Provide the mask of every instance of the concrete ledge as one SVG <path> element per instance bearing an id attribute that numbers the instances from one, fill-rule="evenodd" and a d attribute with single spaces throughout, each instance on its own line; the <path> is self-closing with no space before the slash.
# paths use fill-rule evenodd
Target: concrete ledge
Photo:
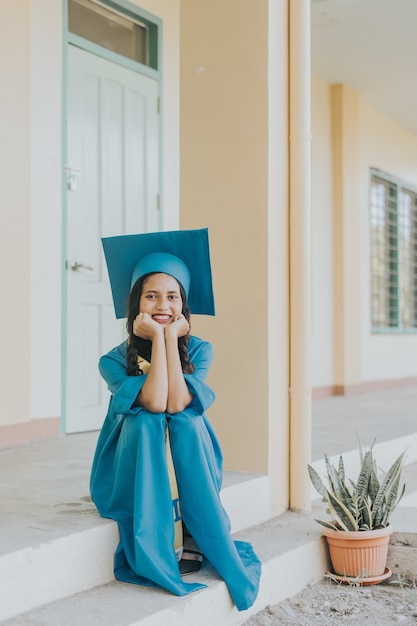
<path id="1" fill-rule="evenodd" d="M 238 626 L 267 605 L 278 602 L 297 593 L 307 585 L 319 581 L 328 567 L 326 548 L 319 529 L 309 514 L 287 512 L 281 516 L 236 535 L 236 539 L 243 539 L 251 542 L 263 563 L 263 571 L 259 596 L 254 606 L 247 611 L 238 612 L 233 605 L 225 584 L 207 563 L 198 574 L 186 578 L 190 581 L 197 580 L 206 584 L 207 588 L 180 598 L 161 590 L 114 582 L 69 597 L 2 622 L 2 626 L 20 626 L 24 623 L 46 626 L 72 626 L 78 623 L 88 626 L 99 623 L 103 626 L 160 626 L 165 623 L 171 626 L 212 626 L 216 624 L 223 626 Z"/>
<path id="2" fill-rule="evenodd" d="M 232 533 L 238 532 L 242 530 L 261 523 L 269 519 L 269 480 L 266 475 L 262 475 L 239 472 L 225 472 L 224 485 L 221 491 L 221 500 L 225 510 L 229 513 L 231 520 L 231 527 Z"/>
<path id="3" fill-rule="evenodd" d="M 118 542 L 118 529 L 114 522 L 104 524 L 32 547 L 26 547 L 21 550 L 4 555 L 0 559 L 0 577 L 2 592 L 2 599 L 0 605 L 0 620 L 27 611 L 32 608 L 98 585 L 106 583 L 113 578 L 113 554 Z"/>
<path id="4" fill-rule="evenodd" d="M 393 573 L 393 580 L 397 580 L 411 586 L 415 586 L 417 581 L 417 533 L 396 532 L 391 535 L 388 550 L 387 565 Z"/>
<path id="5" fill-rule="evenodd" d="M 54 518 L 30 519 L 30 509 L 26 519 L 20 516 L 18 525 L 22 525 L 21 549 L 16 549 L 16 532 L 11 532 L 9 551 L 6 540 L 0 551 L 0 581 L 1 587 L 0 620 L 28 611 L 33 608 L 100 585 L 113 581 L 113 560 L 119 537 L 117 525 L 113 521 L 100 519 L 91 502 L 84 502 L 83 506 L 69 507 L 79 503 L 73 502 L 55 506 Z M 224 486 L 221 496 L 231 521 L 233 533 L 264 521 L 268 512 L 268 480 L 266 476 L 234 472 L 227 472 L 224 476 Z M 40 526 L 34 534 L 33 528 L 25 528 L 31 524 Z M 74 520 L 74 511 L 81 521 Z M 246 502 L 252 506 L 241 506 Z"/>

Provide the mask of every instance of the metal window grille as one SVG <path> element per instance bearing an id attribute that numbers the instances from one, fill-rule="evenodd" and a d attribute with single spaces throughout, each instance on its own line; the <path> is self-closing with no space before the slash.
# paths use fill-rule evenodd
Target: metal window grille
<path id="1" fill-rule="evenodd" d="M 398 330 L 408 332 L 417 331 L 417 192 L 392 178 L 372 171 L 371 175 L 370 198 L 371 264 L 372 301 L 371 305 L 372 319 L 372 327 L 375 332 Z"/>

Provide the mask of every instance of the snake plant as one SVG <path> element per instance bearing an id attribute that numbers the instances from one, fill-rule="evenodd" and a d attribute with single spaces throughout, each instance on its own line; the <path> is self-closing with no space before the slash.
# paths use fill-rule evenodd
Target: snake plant
<path id="1" fill-rule="evenodd" d="M 323 482 L 314 468 L 308 464 L 309 475 L 313 485 L 328 506 L 326 512 L 332 517 L 330 522 L 315 520 L 327 528 L 343 531 L 361 531 L 378 529 L 388 526 L 391 513 L 398 504 L 405 491 L 405 483 L 398 497 L 401 473 L 405 457 L 405 450 L 398 458 L 379 481 L 377 465 L 373 455 L 372 446 L 364 454 L 359 441 L 360 466 L 360 472 L 356 482 L 346 478 L 343 457 L 340 455 L 337 469 L 330 461 L 326 454 L 325 459 L 327 474 L 327 487 Z"/>

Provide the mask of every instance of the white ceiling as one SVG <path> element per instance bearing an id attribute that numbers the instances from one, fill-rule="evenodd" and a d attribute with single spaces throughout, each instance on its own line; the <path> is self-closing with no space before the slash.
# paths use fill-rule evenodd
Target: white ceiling
<path id="1" fill-rule="evenodd" d="M 312 73 L 322 78 L 331 84 L 345 83 L 358 91 L 364 102 L 400 123 L 417 135 L 417 0 L 311 0 L 311 15 Z"/>

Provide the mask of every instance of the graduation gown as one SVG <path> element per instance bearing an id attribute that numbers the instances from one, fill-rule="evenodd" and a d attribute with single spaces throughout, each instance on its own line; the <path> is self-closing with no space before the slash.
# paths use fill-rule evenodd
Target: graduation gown
<path id="1" fill-rule="evenodd" d="M 262 565 L 248 542 L 233 541 L 230 534 L 230 523 L 219 497 L 222 478 L 222 454 L 217 438 L 205 414 L 214 399 L 214 393 L 204 381 L 212 360 L 212 345 L 191 335 L 188 348 L 190 360 L 196 367 L 194 374 L 183 374 L 193 399 L 191 404 L 179 414 L 153 413 L 134 405 L 137 396 L 146 380 L 146 375 L 128 377 L 126 369 L 127 342 L 122 343 L 100 359 L 99 369 L 111 393 L 108 412 L 98 440 L 91 475 L 91 490 L 92 498 L 100 514 L 117 521 L 120 533 L 120 542 L 115 554 L 114 569 L 116 578 L 122 581 L 144 585 L 162 587 L 177 595 L 183 595 L 206 586 L 199 583 L 185 583 L 181 577 L 174 547 L 174 526 L 173 509 L 166 458 L 165 431 L 168 427 L 173 462 L 177 481 L 182 519 L 205 557 L 225 581 L 238 610 L 245 610 L 253 604 L 257 596 Z"/>

